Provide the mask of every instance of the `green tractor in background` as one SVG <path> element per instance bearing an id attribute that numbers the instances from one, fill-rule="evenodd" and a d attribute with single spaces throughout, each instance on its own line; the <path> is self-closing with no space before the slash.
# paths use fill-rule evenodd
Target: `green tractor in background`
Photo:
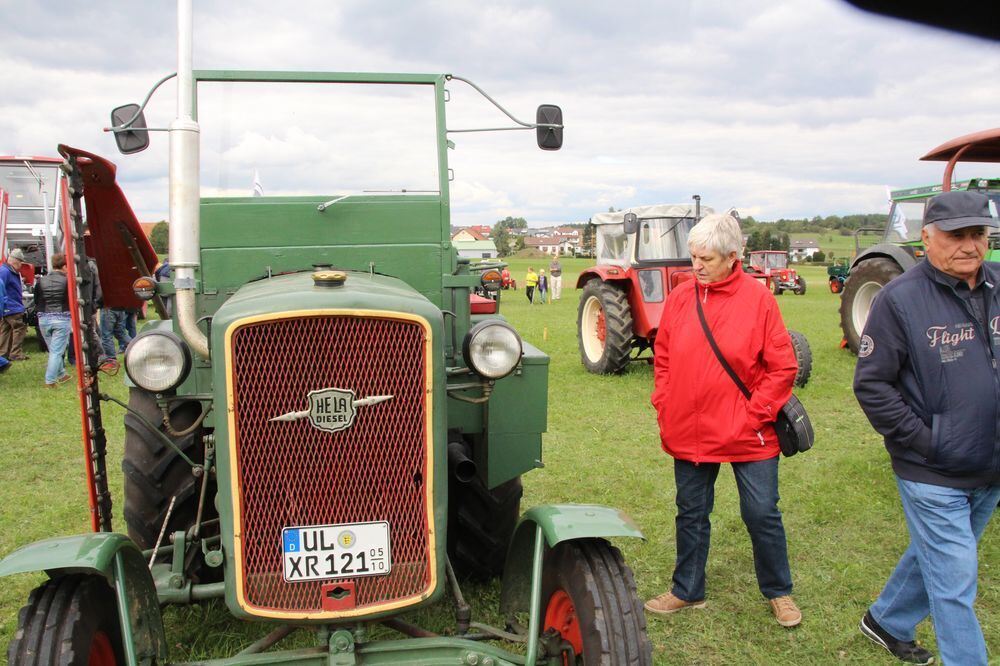
<path id="1" fill-rule="evenodd" d="M 170 125 L 170 283 L 151 279 L 157 257 L 137 237 L 134 216 L 114 182 L 115 166 L 90 153 L 62 146 L 74 206 L 66 222 L 77 349 L 86 369 L 80 384 L 94 533 L 28 544 L 0 561 L 0 575 L 44 570 L 50 579 L 31 594 L 8 652 L 9 664 L 167 664 L 167 644 L 159 607 L 221 598 L 236 618 L 273 622 L 274 630 L 235 656 L 204 662 L 214 664 L 652 664 L 651 649 L 631 570 L 608 538 L 642 536 L 629 517 L 597 505 L 540 505 L 520 515 L 521 475 L 541 465 L 541 442 L 546 422 L 548 356 L 528 343 L 500 316 L 492 299 L 469 300 L 477 289 L 500 289 L 499 271 L 472 272 L 450 243 L 448 88 L 452 75 L 194 71 L 191 67 L 192 2 L 180 0 L 177 117 Z M 292 131 L 240 132 L 239 122 L 255 120 L 266 100 L 281 100 L 283 121 L 301 119 L 312 133 L 338 125 L 364 135 L 339 109 L 297 99 L 299 87 L 340 88 L 374 88 L 379 111 L 394 110 L 402 97 L 417 92 L 429 99 L 432 187 L 355 192 L 353 172 L 317 174 L 331 189 L 320 195 L 248 196 L 200 195 L 205 173 L 229 173 L 217 160 Z M 124 515 L 128 536 L 112 531 L 103 427 L 95 345 L 87 343 L 94 313 L 88 257 L 95 256 L 103 274 L 125 265 L 135 274 L 134 299 L 151 300 L 165 318 L 149 322 L 128 348 Z M 501 609 L 512 620 L 503 630 L 473 622 L 458 581 L 502 576 Z M 112 127 L 122 153 L 140 152 L 149 144 L 142 104 L 116 108 Z M 447 598 L 456 607 L 454 634 L 441 637 L 394 616 Z M 539 148 L 556 151 L 563 141 L 559 107 L 539 106 L 535 123 L 523 123 L 494 103 L 522 128 L 536 130 Z M 314 632 L 314 647 L 267 652 L 295 629 Z M 202 131 L 215 142 L 234 137 L 234 144 L 201 159 Z M 375 123 L 370 154 L 345 156 L 344 167 L 377 156 Z M 239 86 L 250 86 L 249 103 L 232 104 Z M 376 622 L 407 636 L 381 639 Z M 310 134 L 301 143 L 322 147 Z"/>
<path id="2" fill-rule="evenodd" d="M 921 233 L 926 202 L 933 196 L 944 191 L 957 190 L 979 191 L 993 200 L 994 212 L 1000 204 L 1000 178 L 974 178 L 952 181 L 954 165 L 959 161 L 982 162 L 1000 162 L 1000 128 L 963 136 L 948 142 L 931 151 L 920 159 L 947 162 L 943 180 L 940 184 L 892 191 L 888 225 L 883 229 L 859 229 L 855 234 L 856 255 L 851 263 L 846 277 L 830 272 L 831 291 L 841 294 L 840 319 L 845 345 L 853 353 L 857 353 L 862 332 L 875 297 L 887 283 L 921 261 L 924 255 Z M 1000 244 L 993 238 L 986 260 L 1000 262 Z M 881 241 L 864 248 L 863 239 L 873 233 L 881 235 Z"/>

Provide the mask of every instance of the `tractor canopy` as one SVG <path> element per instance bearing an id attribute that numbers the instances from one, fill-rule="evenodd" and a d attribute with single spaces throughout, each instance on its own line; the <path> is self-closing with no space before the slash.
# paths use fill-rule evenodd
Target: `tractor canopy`
<path id="1" fill-rule="evenodd" d="M 690 258 L 686 237 L 697 220 L 694 204 L 684 203 L 680 204 L 662 204 L 629 208 L 628 210 L 595 214 L 590 221 L 595 226 L 597 263 L 601 265 L 616 265 L 626 269 L 636 262 Z M 624 223 L 625 213 L 634 213 L 638 219 L 639 225 L 637 233 L 626 233 Z M 701 216 L 714 212 L 709 208 L 702 207 Z"/>
<path id="2" fill-rule="evenodd" d="M 751 266 L 766 273 L 771 269 L 783 269 L 788 267 L 788 253 L 781 251 L 754 251 L 749 254 L 749 262 Z"/>

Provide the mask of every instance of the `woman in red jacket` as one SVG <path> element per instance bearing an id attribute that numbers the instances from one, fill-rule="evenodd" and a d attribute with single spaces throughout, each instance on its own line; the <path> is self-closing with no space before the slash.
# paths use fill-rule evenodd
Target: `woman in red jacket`
<path id="1" fill-rule="evenodd" d="M 758 585 L 781 626 L 797 626 L 802 615 L 790 596 L 792 588 L 785 533 L 778 504 L 778 461 L 780 450 L 772 423 L 791 394 L 797 361 L 775 300 L 765 286 L 741 271 L 742 233 L 736 219 L 729 215 L 708 215 L 693 227 L 688 240 L 695 278 L 673 289 L 665 306 L 655 341 L 655 385 L 651 400 L 656 409 L 663 449 L 674 458 L 676 494 L 676 559 L 672 589 L 646 603 L 646 610 L 662 614 L 705 606 L 705 569 L 710 543 L 710 517 L 714 500 L 714 486 L 721 463 L 731 463 L 739 492 L 741 515 L 751 537 Z M 748 401 L 720 363 L 701 327 L 695 298 L 700 300 L 706 321 L 724 357 L 753 395 Z"/>

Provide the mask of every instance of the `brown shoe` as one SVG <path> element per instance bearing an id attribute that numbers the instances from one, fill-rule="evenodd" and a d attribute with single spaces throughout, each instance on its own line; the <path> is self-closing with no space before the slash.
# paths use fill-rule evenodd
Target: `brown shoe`
<path id="1" fill-rule="evenodd" d="M 704 599 L 696 601 L 685 601 L 677 597 L 668 591 L 646 602 L 643 606 L 647 611 L 658 614 L 668 614 L 689 608 L 703 608 L 707 605 Z"/>
<path id="2" fill-rule="evenodd" d="M 68 374 L 63 375 L 57 379 L 57 383 L 59 384 L 63 384 L 71 380 L 72 376 Z"/>
<path id="3" fill-rule="evenodd" d="M 801 623 L 802 619 L 802 614 L 797 606 L 791 596 L 786 595 L 768 600 L 777 621 L 782 627 L 794 627 Z"/>

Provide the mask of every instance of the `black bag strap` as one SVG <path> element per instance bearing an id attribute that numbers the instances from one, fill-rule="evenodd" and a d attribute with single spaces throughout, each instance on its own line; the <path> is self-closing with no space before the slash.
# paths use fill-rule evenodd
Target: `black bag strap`
<path id="1" fill-rule="evenodd" d="M 695 288 L 696 306 L 699 318 L 702 328 L 709 343 L 716 356 L 723 368 L 741 391 L 747 400 L 751 399 L 751 393 L 733 369 L 726 360 L 716 342 L 707 323 L 703 310 L 698 292 L 698 286 L 696 283 Z"/>

